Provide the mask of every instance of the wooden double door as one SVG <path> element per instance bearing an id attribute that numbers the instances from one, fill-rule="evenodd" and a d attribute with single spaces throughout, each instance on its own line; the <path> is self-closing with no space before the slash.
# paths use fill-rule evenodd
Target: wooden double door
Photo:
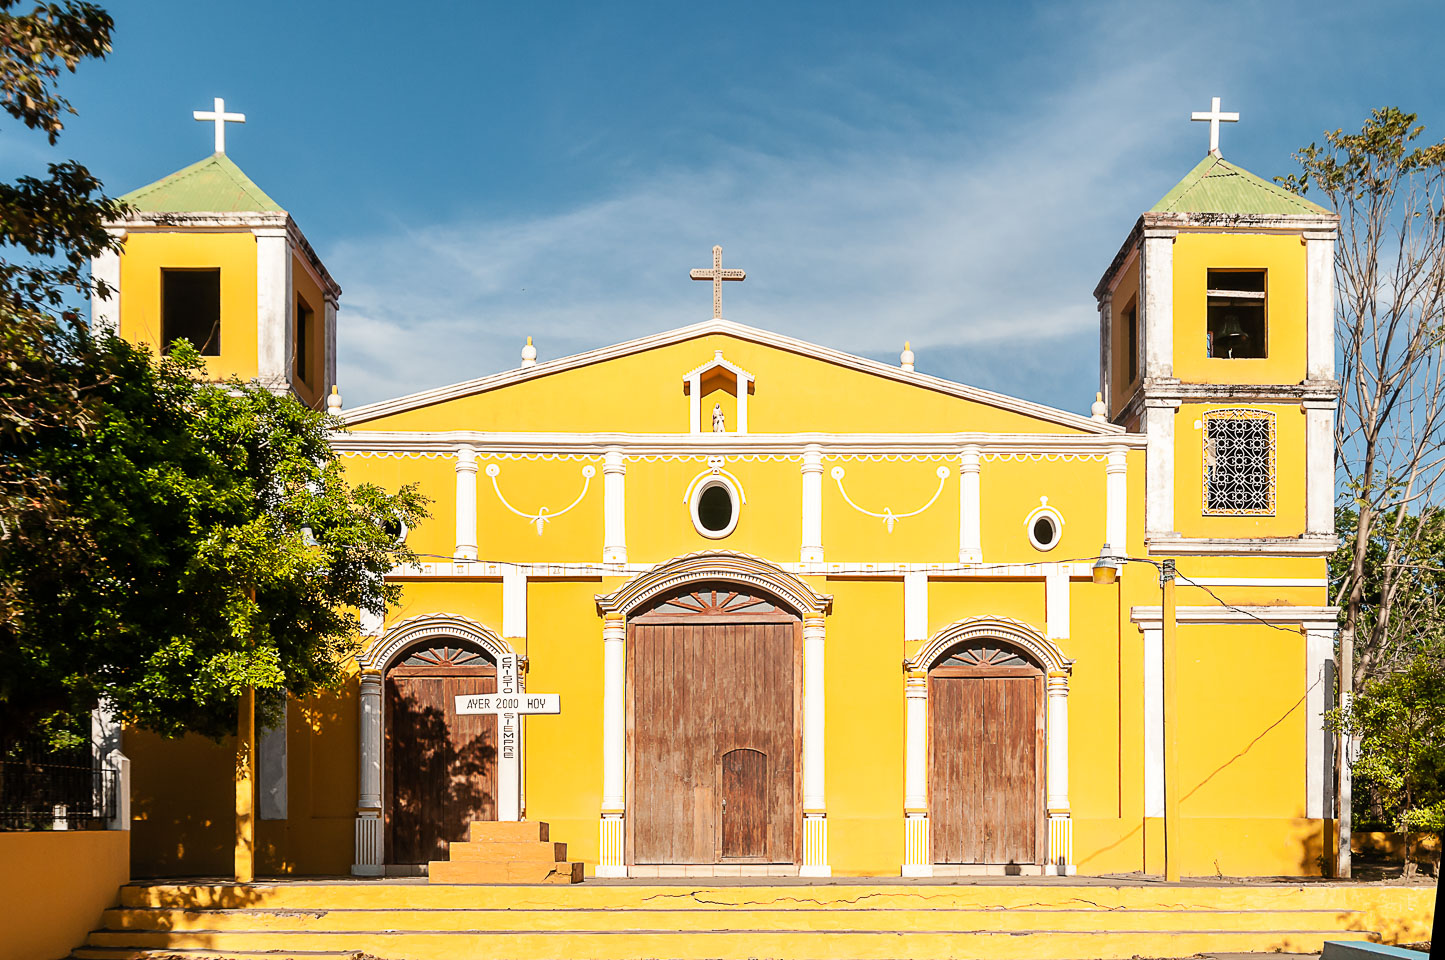
<path id="1" fill-rule="evenodd" d="M 797 863 L 799 837 L 800 620 L 766 599 L 719 587 L 690 590 L 666 600 L 629 622 L 628 862 L 639 864 Z"/>
<path id="2" fill-rule="evenodd" d="M 929 832 L 934 864 L 1033 864 L 1045 861 L 1043 774 L 1044 752 L 1044 673 L 1014 650 L 1000 645 L 984 643 L 957 650 L 930 670 L 928 680 L 929 740 Z"/>
<path id="3" fill-rule="evenodd" d="M 385 783 L 387 818 L 387 863 L 416 864 L 448 858 L 448 841 L 464 840 L 469 821 L 497 819 L 497 717 L 455 713 L 455 696 L 496 692 L 496 666 L 478 652 L 441 643 L 402 656 L 400 664 L 388 670 L 385 679 Z"/>

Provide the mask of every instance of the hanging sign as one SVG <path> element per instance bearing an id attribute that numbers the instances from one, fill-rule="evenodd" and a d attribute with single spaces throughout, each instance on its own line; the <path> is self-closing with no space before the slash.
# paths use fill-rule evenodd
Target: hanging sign
<path id="1" fill-rule="evenodd" d="M 489 694 L 461 695 L 455 698 L 457 714 L 505 715 L 556 714 L 560 714 L 560 694 L 548 694 L 530 693 L 508 694 Z"/>

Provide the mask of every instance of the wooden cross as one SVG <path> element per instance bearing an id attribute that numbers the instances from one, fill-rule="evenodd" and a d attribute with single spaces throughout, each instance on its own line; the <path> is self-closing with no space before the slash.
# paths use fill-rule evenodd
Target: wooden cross
<path id="1" fill-rule="evenodd" d="M 1219 154 L 1219 135 L 1221 122 L 1238 122 L 1240 116 L 1237 112 L 1231 113 L 1221 112 L 1221 98 L 1213 97 L 1211 110 L 1207 112 L 1196 111 L 1191 114 L 1191 121 L 1204 121 L 1210 123 L 1210 153 Z"/>
<path id="2" fill-rule="evenodd" d="M 225 112 L 223 98 L 214 98 L 214 111 L 193 111 L 193 118 L 198 121 L 213 121 L 215 126 L 215 154 L 225 154 L 225 123 L 229 122 L 244 123 L 246 119 L 244 114 Z"/>
<path id="3" fill-rule="evenodd" d="M 711 269 L 696 268 L 689 271 L 692 280 L 710 280 L 713 284 L 713 319 L 721 319 L 721 286 L 723 281 L 743 281 L 747 277 L 743 269 L 723 269 L 721 265 L 722 261 L 722 246 L 713 246 L 713 265 Z"/>

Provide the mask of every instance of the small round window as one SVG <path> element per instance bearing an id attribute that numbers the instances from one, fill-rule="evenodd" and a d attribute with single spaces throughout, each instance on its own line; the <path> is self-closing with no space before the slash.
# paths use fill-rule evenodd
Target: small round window
<path id="1" fill-rule="evenodd" d="M 1062 535 L 1063 520 L 1056 510 L 1048 506 L 1047 497 L 1042 497 L 1040 507 L 1032 511 L 1026 519 L 1026 528 L 1029 541 L 1034 548 L 1041 551 L 1049 551 L 1057 545 Z"/>
<path id="2" fill-rule="evenodd" d="M 692 496 L 691 511 L 694 525 L 700 535 L 713 539 L 721 539 L 731 534 L 737 525 L 739 497 L 733 485 L 724 477 L 714 477 L 699 485 Z"/>

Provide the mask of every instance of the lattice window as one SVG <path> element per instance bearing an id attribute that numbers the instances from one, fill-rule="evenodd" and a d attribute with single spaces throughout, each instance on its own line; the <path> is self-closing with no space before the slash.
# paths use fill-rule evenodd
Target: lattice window
<path id="1" fill-rule="evenodd" d="M 1203 415 L 1204 459 L 1203 481 L 1204 515 L 1273 515 L 1275 511 L 1275 417 L 1272 412 L 1249 409 L 1226 409 L 1207 412 Z"/>
<path id="2" fill-rule="evenodd" d="M 445 645 L 447 644 L 417 648 L 409 652 L 400 664 L 406 666 L 481 666 L 494 662 L 485 653 L 465 647 Z"/>
<path id="3" fill-rule="evenodd" d="M 952 649 L 946 658 L 937 662 L 935 666 L 943 667 L 966 666 L 994 666 L 1027 667 L 1032 665 L 1018 650 L 995 641 L 981 641 Z"/>
<path id="4" fill-rule="evenodd" d="M 770 598 L 727 587 L 715 588 L 689 589 L 669 596 L 652 607 L 650 612 L 670 614 L 720 615 L 727 614 L 787 613 Z"/>

